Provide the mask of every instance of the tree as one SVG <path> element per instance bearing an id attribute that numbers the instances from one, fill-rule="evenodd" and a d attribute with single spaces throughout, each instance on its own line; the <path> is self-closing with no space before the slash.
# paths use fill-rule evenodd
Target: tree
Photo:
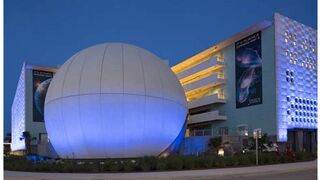
<path id="1" fill-rule="evenodd" d="M 34 136 L 32 139 L 30 132 L 28 131 L 24 131 L 22 135 L 22 138 L 20 138 L 21 140 L 24 139 L 25 141 L 26 151 L 26 155 L 30 155 L 31 151 L 31 141 L 36 140 L 36 139 Z"/>

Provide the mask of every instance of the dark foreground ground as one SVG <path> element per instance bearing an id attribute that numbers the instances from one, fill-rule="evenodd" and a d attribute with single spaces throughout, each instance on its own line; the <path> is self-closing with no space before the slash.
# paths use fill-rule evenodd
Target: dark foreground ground
<path id="1" fill-rule="evenodd" d="M 246 175 L 238 175 L 224 176 L 208 178 L 206 179 L 218 180 L 216 179 L 223 180 L 316 180 L 317 178 L 317 170 L 315 167 L 314 169 L 304 170 L 291 172 L 277 173 L 260 174 Z M 207 178 L 203 178 L 201 179 L 205 179 Z"/>
<path id="2" fill-rule="evenodd" d="M 99 180 L 105 179 L 130 180 L 136 179 L 141 180 L 147 180 L 151 179 L 164 180 L 170 179 L 171 180 L 197 180 L 201 179 L 208 180 L 269 180 L 317 180 L 317 160 L 313 161 L 294 163 L 247 167 L 235 168 L 226 168 L 216 169 L 200 170 L 180 171 L 158 172 L 151 172 L 145 173 L 141 172 L 137 173 L 102 173 L 98 174 L 78 173 L 36 173 L 26 172 L 4 171 L 4 180 L 19 180 L 21 179 L 26 180 L 73 180 L 77 179 L 86 180 L 90 179 Z"/>

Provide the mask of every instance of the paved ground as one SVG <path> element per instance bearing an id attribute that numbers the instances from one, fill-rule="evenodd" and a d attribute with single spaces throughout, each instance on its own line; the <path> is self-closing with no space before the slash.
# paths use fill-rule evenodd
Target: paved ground
<path id="1" fill-rule="evenodd" d="M 209 179 L 216 180 L 214 179 L 225 180 L 234 180 L 238 179 L 245 180 L 257 180 L 255 179 L 264 180 L 301 180 L 299 179 L 308 180 L 315 180 L 317 176 L 317 161 L 309 161 L 311 162 L 292 163 L 286 164 L 270 165 L 253 167 L 231 168 L 214 169 L 206 170 L 180 171 L 161 172 L 139 173 L 112 173 L 90 174 L 59 173 L 36 173 L 24 172 L 4 171 L 4 178 L 7 180 L 16 180 L 20 179 L 29 180 L 71 180 L 80 179 L 78 180 L 93 179 L 97 180 L 108 179 L 126 180 L 133 179 L 146 180 L 151 179 L 155 179 L 159 180 L 170 179 L 174 180 L 183 179 Z"/>

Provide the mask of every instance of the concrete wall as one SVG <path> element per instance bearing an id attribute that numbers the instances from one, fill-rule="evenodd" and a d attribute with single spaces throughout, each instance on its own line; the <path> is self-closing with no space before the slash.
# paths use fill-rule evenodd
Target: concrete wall
<path id="1" fill-rule="evenodd" d="M 262 66 L 263 100 L 262 104 L 236 109 L 236 103 L 235 74 L 235 48 L 234 44 L 222 50 L 221 54 L 222 53 L 225 60 L 225 90 L 226 104 L 222 105 L 220 109 L 221 114 L 226 115 L 228 119 L 225 121 L 215 122 L 211 125 L 216 135 L 220 127 L 229 127 L 229 133 L 232 133 L 236 131 L 238 125 L 243 124 L 247 124 L 249 129 L 249 135 L 252 135 L 252 130 L 256 128 L 262 128 L 263 133 L 267 133 L 270 135 L 276 135 L 277 131 L 276 124 L 277 126 L 276 117 L 276 88 L 275 65 L 275 57 L 274 26 L 271 26 L 261 31 L 262 55 Z"/>

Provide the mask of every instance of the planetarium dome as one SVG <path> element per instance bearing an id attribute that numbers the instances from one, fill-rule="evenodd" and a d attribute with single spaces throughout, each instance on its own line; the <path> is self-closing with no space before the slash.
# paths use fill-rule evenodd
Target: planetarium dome
<path id="1" fill-rule="evenodd" d="M 78 52 L 62 65 L 52 80 L 45 99 L 45 125 L 50 141 L 58 155 L 62 158 L 117 158 L 151 156 L 157 156 L 178 146 L 184 136 L 187 111 L 187 107 L 184 92 L 177 78 L 165 62 L 146 50 L 132 45 L 120 43 L 107 43 L 93 46 Z"/>

